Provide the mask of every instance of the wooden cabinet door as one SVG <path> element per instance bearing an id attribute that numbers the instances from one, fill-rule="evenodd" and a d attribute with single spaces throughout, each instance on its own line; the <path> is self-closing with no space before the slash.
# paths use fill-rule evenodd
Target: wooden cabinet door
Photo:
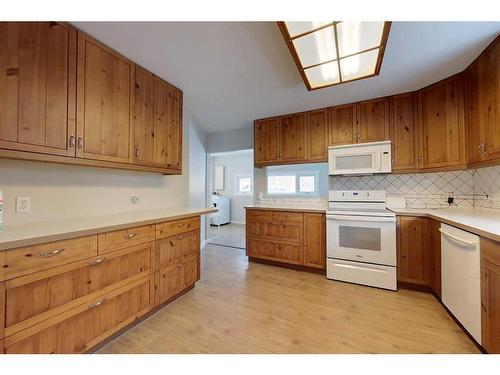
<path id="1" fill-rule="evenodd" d="M 431 255 L 430 257 L 431 261 L 430 274 L 430 285 L 435 294 L 441 297 L 441 236 L 439 231 L 441 224 L 439 221 L 428 219 L 429 239 L 429 243 Z"/>
<path id="2" fill-rule="evenodd" d="M 482 322 L 482 346 L 490 353 L 495 353 L 500 354 L 500 267 L 494 264 L 489 262 L 483 258 L 481 261 L 481 292 L 482 296 L 481 300 L 482 304 L 482 314 L 481 318 Z"/>
<path id="3" fill-rule="evenodd" d="M 418 91 L 419 142 L 419 151 L 420 167 L 427 168 L 456 166 L 465 165 L 465 140 L 463 82 L 462 75 L 458 75 Z"/>
<path id="4" fill-rule="evenodd" d="M 301 114 L 296 114 L 280 118 L 280 147 L 279 160 L 286 162 L 305 161 L 306 157 L 306 132 L 307 116 L 306 112 Z"/>
<path id="5" fill-rule="evenodd" d="M 5 335 L 5 285 L 4 283 L 0 283 L 0 341 L 2 341 Z M 1 351 L 0 351 L 1 354 L 3 352 Z"/>
<path id="6" fill-rule="evenodd" d="M 428 285 L 430 280 L 430 259 L 428 239 L 428 234 L 427 219 L 419 217 L 398 217 L 398 254 L 397 262 L 398 266 L 398 280 L 423 285 Z"/>
<path id="7" fill-rule="evenodd" d="M 304 265 L 311 267 L 322 269 L 325 269 L 326 265 L 326 221 L 325 214 L 305 213 L 304 216 L 304 230 L 305 234 L 304 247 Z"/>
<path id="8" fill-rule="evenodd" d="M 77 157 L 99 160 L 129 163 L 130 159 L 131 139 L 130 135 L 132 118 L 134 70 L 134 63 L 83 33 L 78 32 L 78 92 L 77 131 L 78 135 L 77 144 Z"/>
<path id="9" fill-rule="evenodd" d="M 129 285 L 122 289 L 118 289 L 91 303 L 82 305 L 72 310 L 73 315 L 67 318 L 59 316 L 62 320 L 53 325 L 39 329 L 31 328 L 9 337 L 5 344 L 7 354 L 64 353 L 81 353 L 90 349 L 98 343 L 132 322 L 149 310 L 152 306 L 151 293 L 152 287 L 151 278 L 147 277 Z"/>
<path id="10" fill-rule="evenodd" d="M 272 118 L 255 121 L 254 128 L 254 154 L 255 164 L 261 164 L 277 162 L 279 157 L 279 148 L 280 144 L 279 137 L 279 119 L 277 116 L 276 118 Z"/>
<path id="11" fill-rule="evenodd" d="M 481 108 L 479 86 L 479 75 L 480 65 L 478 59 L 471 64 L 466 71 L 465 75 L 466 79 L 466 94 L 465 98 L 466 102 L 466 113 L 465 111 L 467 130 L 467 151 L 468 163 L 478 162 L 484 159 L 485 152 L 482 148 L 482 144 L 484 143 L 484 119 L 483 121 L 484 112 Z"/>
<path id="12" fill-rule="evenodd" d="M 51 22 L 0 22 L 0 148 L 14 150 L 65 156 L 75 156 L 74 138 L 75 134 L 76 80 L 76 30 L 68 25 Z"/>
<path id="13" fill-rule="evenodd" d="M 415 123 L 414 102 L 414 98 L 413 94 L 403 94 L 403 95 L 392 97 L 390 102 L 391 124 L 390 128 L 391 132 L 392 150 L 392 167 L 394 171 L 403 170 L 412 170 L 418 168 L 416 148 L 417 140 L 417 133 Z"/>
<path id="14" fill-rule="evenodd" d="M 135 88 L 134 123 L 133 132 L 134 146 L 133 155 L 135 163 L 158 166 L 173 169 L 180 169 L 182 156 L 182 92 L 140 67 L 136 67 L 135 80 Z"/>
<path id="15" fill-rule="evenodd" d="M 172 237 L 162 239 L 156 241 L 156 267 L 164 267 L 176 262 L 178 262 L 198 252 L 199 248 L 200 233 L 198 229 L 190 232 L 177 235 Z"/>
<path id="16" fill-rule="evenodd" d="M 314 161 L 327 161 L 328 157 L 328 137 L 327 114 L 327 109 L 309 112 L 308 141 L 308 153 L 307 160 Z"/>
<path id="17" fill-rule="evenodd" d="M 349 104 L 345 105 L 328 108 L 328 146 L 356 143 L 356 108 L 354 104 Z"/>
<path id="18" fill-rule="evenodd" d="M 247 239 L 247 256 L 251 257 L 260 258 L 275 258 L 276 256 L 275 246 L 274 242 L 254 239 Z"/>
<path id="19" fill-rule="evenodd" d="M 389 119 L 390 115 L 389 110 L 389 101 L 386 97 L 380 99 L 376 99 L 363 102 L 357 104 L 357 142 L 361 143 L 386 140 L 390 137 Z"/>

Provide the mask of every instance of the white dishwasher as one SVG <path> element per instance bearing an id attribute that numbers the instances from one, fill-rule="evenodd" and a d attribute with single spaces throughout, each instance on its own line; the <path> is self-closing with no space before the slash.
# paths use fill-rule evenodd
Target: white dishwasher
<path id="1" fill-rule="evenodd" d="M 480 247 L 479 236 L 446 224 L 441 224 L 440 230 L 441 234 L 441 252 L 442 290 L 442 301 L 445 305 L 474 338 L 477 342 L 481 344 L 481 297 L 480 274 Z"/>

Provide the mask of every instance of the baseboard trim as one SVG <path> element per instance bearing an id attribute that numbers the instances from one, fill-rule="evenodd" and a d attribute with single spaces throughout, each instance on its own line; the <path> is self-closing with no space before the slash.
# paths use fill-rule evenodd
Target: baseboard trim
<path id="1" fill-rule="evenodd" d="M 249 257 L 249 261 L 253 262 L 258 263 L 285 268 L 301 271 L 326 275 L 326 269 L 322 269 L 311 267 L 306 266 L 287 263 L 276 261 L 266 259 L 262 259 L 253 257 Z"/>

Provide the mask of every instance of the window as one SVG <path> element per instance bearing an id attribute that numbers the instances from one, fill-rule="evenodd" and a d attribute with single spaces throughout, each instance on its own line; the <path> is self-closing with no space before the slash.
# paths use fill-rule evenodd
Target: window
<path id="1" fill-rule="evenodd" d="M 319 181 L 319 171 L 300 171 L 294 172 L 274 171 L 268 168 L 267 173 L 267 193 L 270 195 L 312 195 L 316 196 L 319 195 L 319 191 L 318 187 Z"/>
<path id="2" fill-rule="evenodd" d="M 240 195 L 247 195 L 252 194 L 253 190 L 252 185 L 252 176 L 249 174 L 239 174 L 241 175 L 236 175 L 235 192 L 235 194 Z"/>

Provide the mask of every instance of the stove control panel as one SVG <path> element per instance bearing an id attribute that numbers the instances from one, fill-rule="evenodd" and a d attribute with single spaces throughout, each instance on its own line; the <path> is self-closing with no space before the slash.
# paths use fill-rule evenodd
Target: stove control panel
<path id="1" fill-rule="evenodd" d="M 334 202 L 386 202 L 386 190 L 353 190 L 351 191 L 329 191 L 329 201 Z"/>

